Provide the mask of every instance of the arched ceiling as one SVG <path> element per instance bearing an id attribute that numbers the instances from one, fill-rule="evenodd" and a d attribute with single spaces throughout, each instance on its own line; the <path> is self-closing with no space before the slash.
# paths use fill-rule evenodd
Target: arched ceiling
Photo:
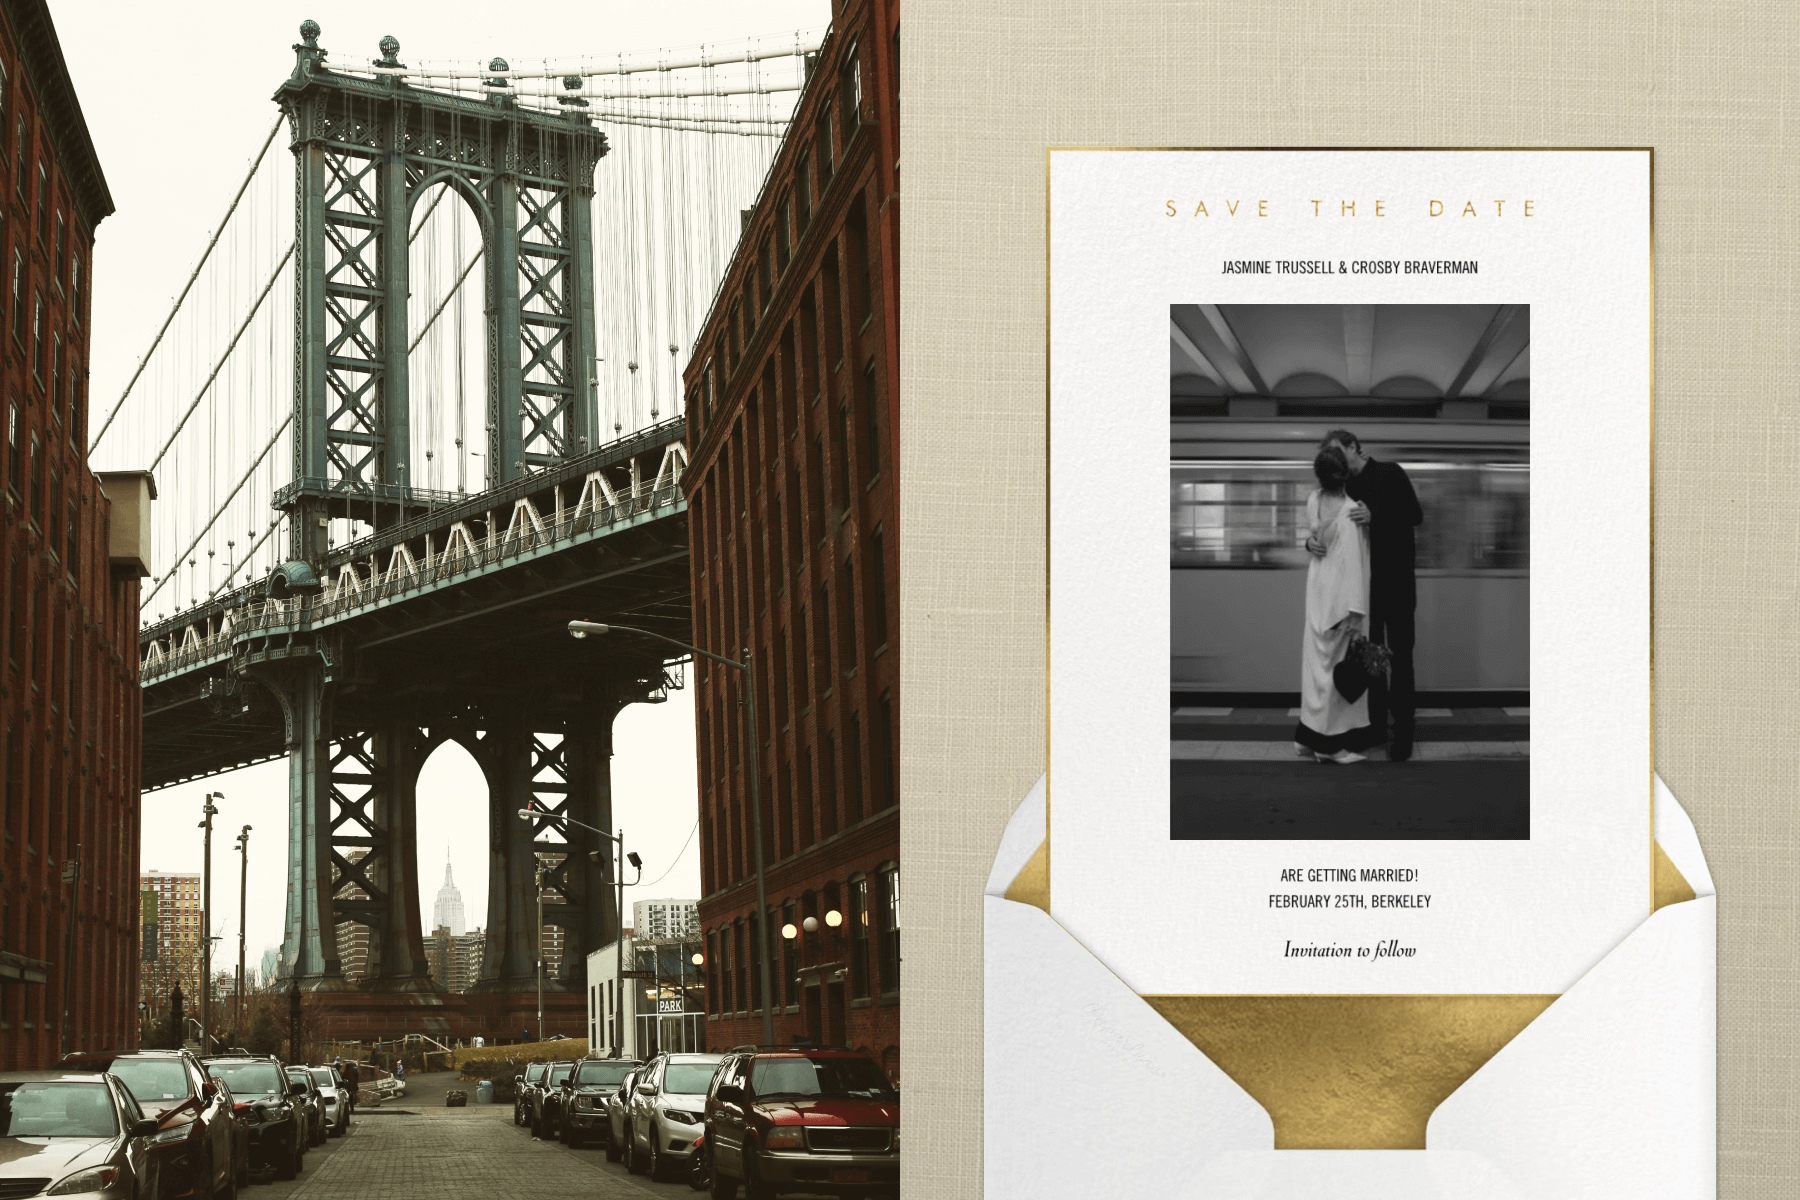
<path id="1" fill-rule="evenodd" d="M 1281 399 L 1376 398 L 1395 400 L 1529 401 L 1529 305 L 1171 305 L 1170 350 L 1172 393 L 1189 396 L 1242 396 Z"/>

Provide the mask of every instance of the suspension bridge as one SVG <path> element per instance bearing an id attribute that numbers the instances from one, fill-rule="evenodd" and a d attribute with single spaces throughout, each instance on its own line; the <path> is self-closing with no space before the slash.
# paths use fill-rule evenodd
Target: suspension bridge
<path id="1" fill-rule="evenodd" d="M 558 817 L 609 829 L 611 722 L 626 704 L 657 701 L 681 684 L 681 665 L 623 638 L 576 653 L 563 628 L 574 616 L 616 621 L 686 640 L 690 625 L 681 354 L 702 321 L 823 35 L 815 33 L 654 55 L 595 57 L 514 67 L 504 60 L 404 64 L 391 37 L 365 65 L 333 60 L 309 20 L 274 98 L 279 114 L 140 362 L 90 441 L 95 461 L 150 468 L 162 482 L 152 535 L 161 559 L 141 601 L 145 790 L 286 756 L 289 767 L 288 891 L 282 969 L 304 989 L 327 994 L 339 1032 L 431 1027 L 456 1035 L 504 1027 L 532 1009 L 538 873 L 544 871 L 543 923 L 565 930 L 565 968 L 545 1018 L 563 1033 L 582 1029 L 585 958 L 616 930 L 609 845 Z M 486 954 L 474 996 L 447 996 L 427 971 L 417 893 L 418 770 L 434 747 L 450 739 L 467 748 L 488 782 L 491 871 Z M 336 928 L 349 920 L 368 927 L 368 963 L 360 981 L 346 979 Z M 284 129 L 291 155 L 271 152 Z"/>

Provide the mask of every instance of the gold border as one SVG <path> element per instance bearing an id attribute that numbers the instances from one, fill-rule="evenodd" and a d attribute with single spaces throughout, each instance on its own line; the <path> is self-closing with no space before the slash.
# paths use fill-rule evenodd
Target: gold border
<path id="1" fill-rule="evenodd" d="M 1648 906 L 1645 919 L 1657 909 L 1657 846 L 1655 840 L 1655 578 L 1655 407 L 1654 402 L 1655 334 L 1654 146 L 1244 146 L 1222 147 L 1190 146 L 1046 146 L 1044 171 L 1045 215 L 1045 579 L 1045 836 L 1041 880 L 1045 912 L 1050 912 L 1051 884 L 1051 679 L 1052 559 L 1051 550 L 1051 219 L 1051 157 L 1055 152 L 1213 153 L 1267 153 L 1520 152 L 1641 153 L 1647 155 L 1649 227 L 1649 384 L 1648 411 L 1650 440 L 1649 551 L 1649 673 L 1650 677 L 1647 884 Z"/>

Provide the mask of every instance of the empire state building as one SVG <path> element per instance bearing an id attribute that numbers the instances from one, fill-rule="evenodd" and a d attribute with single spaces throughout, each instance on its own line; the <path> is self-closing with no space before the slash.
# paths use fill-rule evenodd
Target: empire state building
<path id="1" fill-rule="evenodd" d="M 463 902 L 460 891 L 454 884 L 447 847 L 445 880 L 436 897 L 434 908 L 433 928 L 447 928 L 453 936 L 461 937 L 466 931 Z"/>

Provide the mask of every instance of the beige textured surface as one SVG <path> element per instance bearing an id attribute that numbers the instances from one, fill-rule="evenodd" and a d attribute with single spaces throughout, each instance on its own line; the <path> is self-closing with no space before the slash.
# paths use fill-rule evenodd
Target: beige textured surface
<path id="1" fill-rule="evenodd" d="M 906 995 L 907 1195 L 948 1198 L 980 1195 L 981 889 L 1004 821 L 1043 764 L 1044 151 L 1045 145 L 1653 145 L 1656 151 L 1657 331 L 1657 659 L 1659 768 L 1698 824 L 1720 899 L 1720 1195 L 1787 1198 L 1800 1192 L 1800 821 L 1796 745 L 1784 706 L 1800 666 L 1800 558 L 1793 549 L 1800 498 L 1800 196 L 1796 6 L 1781 3 L 1203 4 L 999 0 L 994 6 L 906 0 L 904 24 L 902 437 Z"/>

